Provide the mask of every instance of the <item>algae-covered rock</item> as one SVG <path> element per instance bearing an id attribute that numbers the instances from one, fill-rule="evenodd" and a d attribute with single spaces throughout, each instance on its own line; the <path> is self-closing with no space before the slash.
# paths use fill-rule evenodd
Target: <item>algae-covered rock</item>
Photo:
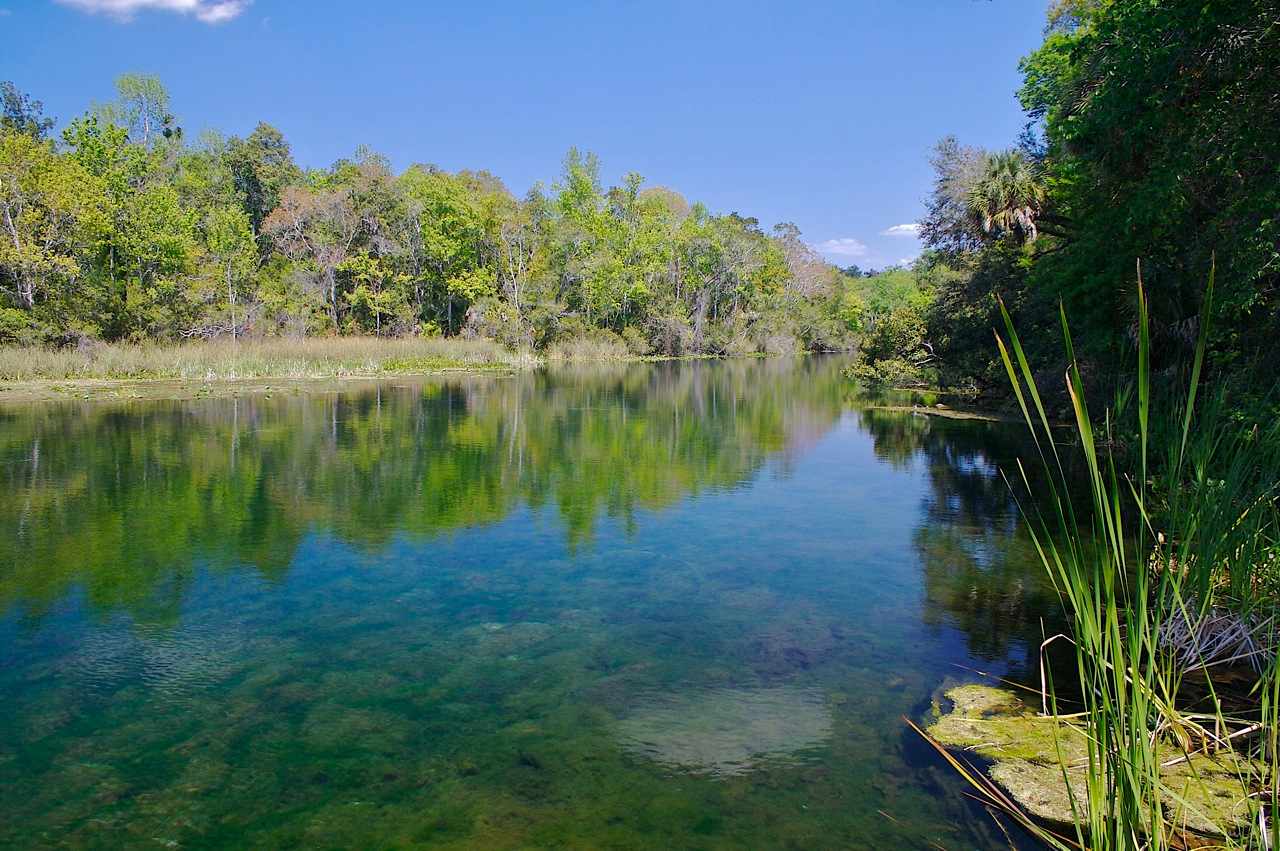
<path id="1" fill-rule="evenodd" d="M 944 693 L 953 704 L 952 710 L 940 716 L 926 731 L 941 744 L 971 752 L 993 762 L 988 772 L 992 779 L 1032 815 L 1049 822 L 1068 823 L 1073 822 L 1072 791 L 1082 816 L 1087 812 L 1086 776 L 1088 760 L 1087 741 L 1080 727 L 1038 714 L 1011 691 L 980 685 L 963 685 Z M 1162 770 L 1165 789 L 1161 792 L 1169 819 L 1179 827 L 1205 834 L 1233 833 L 1247 827 L 1250 815 L 1244 778 L 1257 775 L 1257 767 L 1240 755 L 1228 752 L 1216 755 L 1199 754 Z M 1175 760 L 1182 753 L 1171 746 L 1161 761 Z"/>
<path id="2" fill-rule="evenodd" d="M 991 760 L 1005 760 L 1016 759 L 1058 763 L 1056 753 L 1060 750 L 1065 760 L 1072 763 L 1087 758 L 1086 740 L 1079 729 L 1038 715 L 1011 691 L 980 685 L 966 685 L 953 688 L 944 694 L 954 705 L 953 710 L 937 720 L 928 732 L 943 744 L 972 750 Z"/>

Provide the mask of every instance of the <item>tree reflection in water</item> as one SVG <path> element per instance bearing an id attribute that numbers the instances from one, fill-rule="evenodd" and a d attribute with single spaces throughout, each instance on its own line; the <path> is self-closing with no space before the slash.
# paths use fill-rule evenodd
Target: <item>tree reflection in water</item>
<path id="1" fill-rule="evenodd" d="M 631 523 L 637 509 L 660 509 L 701 490 L 732 488 L 748 480 L 766 459 L 813 439 L 836 421 L 841 405 L 839 362 L 811 358 L 801 362 L 744 362 L 571 368 L 503 378 L 475 377 L 387 382 L 353 392 L 293 394 L 182 402 L 46 404 L 0 410 L 0 613 L 16 606 L 36 617 L 78 586 L 95 612 L 127 611 L 143 622 L 173 621 L 199 565 L 222 570 L 252 568 L 271 581 L 284 578 L 305 535 L 322 531 L 370 552 L 384 548 L 397 534 L 420 539 L 501 520 L 520 505 L 557 514 L 571 547 L 587 542 L 601 514 Z"/>
<path id="2" fill-rule="evenodd" d="M 1058 630 L 1058 604 L 1051 582 L 1043 572 L 1021 522 L 1014 487 L 1025 504 L 1027 497 L 1016 469 L 1016 460 L 1035 450 L 1018 425 L 868 409 L 859 412 L 863 427 L 872 435 L 877 457 L 901 468 L 917 462 L 925 464 L 929 485 L 920 523 L 914 536 L 924 581 L 923 621 L 936 627 L 951 626 L 964 632 L 970 653 L 979 659 L 1011 663 L 1013 677 L 1038 678 L 1039 643 Z"/>

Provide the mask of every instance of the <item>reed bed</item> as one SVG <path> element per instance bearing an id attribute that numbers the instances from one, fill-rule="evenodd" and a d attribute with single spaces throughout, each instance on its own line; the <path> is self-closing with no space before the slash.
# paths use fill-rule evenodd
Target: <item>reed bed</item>
<path id="1" fill-rule="evenodd" d="M 581 362 L 628 361 L 642 359 L 630 352 L 622 340 L 610 336 L 598 335 L 576 337 L 554 343 L 546 350 L 546 357 L 549 362 Z"/>
<path id="2" fill-rule="evenodd" d="M 342 337 L 293 339 L 275 338 L 246 341 L 209 341 L 171 345 L 95 344 L 77 350 L 36 347 L 0 347 L 0 381 L 151 380 L 216 381 L 267 378 L 304 379 L 419 373 L 456 368 L 488 369 L 529 367 L 539 362 L 531 352 L 514 352 L 492 341 L 475 339 Z"/>

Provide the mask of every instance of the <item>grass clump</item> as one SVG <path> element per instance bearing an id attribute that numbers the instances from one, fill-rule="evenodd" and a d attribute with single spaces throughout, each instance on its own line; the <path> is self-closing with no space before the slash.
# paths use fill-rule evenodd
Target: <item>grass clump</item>
<path id="1" fill-rule="evenodd" d="M 605 329 L 596 329 L 589 333 L 580 334 L 557 340 L 547 348 L 546 357 L 549 362 L 572 362 L 632 360 L 638 358 L 621 335 Z"/>
<path id="2" fill-rule="evenodd" d="M 1050 423 L 1028 359 L 1007 312 L 1002 310 L 1008 339 L 996 336 L 1002 361 L 1039 455 L 1031 470 L 1018 463 L 1019 486 L 1044 498 L 1023 506 L 1039 556 L 1062 598 L 1071 629 L 1062 639 L 1074 646 L 1074 665 L 1060 693 L 1046 668 L 1042 710 L 1084 734 L 1055 736 L 1056 768 L 1067 790 L 1072 827 L 1066 834 L 1046 828 L 970 769 L 949 756 L 995 807 L 1005 810 L 1052 848 L 1163 849 L 1204 846 L 1203 834 L 1216 835 L 1213 848 L 1280 848 L 1276 817 L 1278 682 L 1273 639 L 1278 605 L 1272 576 L 1280 523 L 1276 502 L 1277 434 L 1231 420 L 1221 399 L 1199 400 L 1213 290 L 1211 277 L 1200 322 L 1199 340 L 1182 389 L 1153 388 L 1147 303 L 1139 279 L 1137 365 L 1132 381 L 1100 419 L 1091 414 L 1065 313 L 1061 314 L 1075 445 L 1070 451 Z M 1221 796 L 1226 788 L 1237 790 L 1227 805 L 1234 818 L 1227 825 L 1190 801 Z M 1181 769 L 1199 755 L 1212 755 L 1232 776 Z M 1086 485 L 1068 469 L 1082 464 Z"/>

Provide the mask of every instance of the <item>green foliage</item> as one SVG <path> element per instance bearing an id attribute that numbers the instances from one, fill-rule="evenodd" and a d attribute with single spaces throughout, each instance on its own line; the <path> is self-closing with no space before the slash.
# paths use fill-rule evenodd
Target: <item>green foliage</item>
<path id="1" fill-rule="evenodd" d="M 836 310 L 836 318 L 860 338 L 860 360 L 849 368 L 848 375 L 861 383 L 915 386 L 938 383 L 938 374 L 927 319 L 935 302 L 937 285 L 935 270 L 926 262 L 920 262 L 911 269 L 893 268 L 867 276 L 857 273 L 845 273 Z"/>
<path id="2" fill-rule="evenodd" d="M 43 139 L 54 124 L 53 119 L 44 117 L 42 103 L 33 99 L 19 91 L 12 81 L 0 81 L 0 128 L 30 136 L 37 140 Z"/>
<path id="3" fill-rule="evenodd" d="M 893 358 L 905 353 L 912 353 L 922 350 L 925 340 L 926 329 L 923 315 L 920 311 L 909 306 L 903 306 L 895 309 L 881 316 L 872 329 L 863 340 L 862 353 L 871 360 L 879 360 Z"/>
<path id="4" fill-rule="evenodd" d="M 32 317 L 29 312 L 13 308 L 0 308 L 0 344 L 30 344 L 34 335 L 34 328 L 32 322 Z"/>
<path id="5" fill-rule="evenodd" d="M 1076 666 L 1068 692 L 1079 697 L 1084 711 L 1074 713 L 1088 748 L 1087 761 L 1058 755 L 1071 793 L 1076 843 L 1029 825 L 1051 848 L 1183 848 L 1183 826 L 1176 807 L 1212 791 L 1207 778 L 1188 778 L 1204 788 L 1192 795 L 1169 784 L 1164 754 L 1170 751 L 1185 758 L 1197 750 L 1243 750 L 1237 783 L 1252 793 L 1235 804 L 1238 823 L 1252 826 L 1243 837 L 1215 825 L 1215 833 L 1228 834 L 1223 848 L 1272 847 L 1279 831 L 1272 809 L 1280 761 L 1276 746 L 1276 661 L 1265 628 L 1275 618 L 1275 597 L 1266 575 L 1280 529 L 1274 476 L 1260 471 L 1274 469 L 1280 444 L 1273 426 L 1267 438 L 1219 419 L 1226 407 L 1199 403 L 1215 283 L 1211 272 L 1185 391 L 1163 392 L 1153 386 L 1150 313 L 1141 280 L 1137 289 L 1137 365 L 1130 381 L 1101 420 L 1090 414 L 1081 367 L 1063 312 L 1062 329 L 1068 365 L 1066 384 L 1086 487 L 1080 499 L 1065 447 L 1051 424 L 1029 360 L 1007 311 L 1002 314 L 1008 341 L 998 337 L 1002 363 L 1040 454 L 1036 486 L 1048 494 L 1046 513 L 1029 516 L 1035 545 L 1070 618 Z M 1227 712 L 1208 670 L 1228 661 L 1251 664 L 1257 680 L 1240 714 Z M 1264 651 L 1214 650 L 1211 622 L 1226 618 L 1267 645 Z M 1138 423 L 1133 445 L 1123 457 L 1114 425 L 1132 417 Z M 1184 677 L 1192 672 L 1208 680 L 1209 702 L 1202 701 L 1202 689 L 1184 690 Z M 1164 459 L 1153 423 L 1167 419 Z M 1050 679 L 1046 704 L 1057 715 L 1057 694 Z M 1019 464 L 1023 487 L 1033 489 L 1027 470 Z M 1208 814 L 1202 811 L 1187 820 L 1203 822 Z"/>
<path id="6" fill-rule="evenodd" d="M 77 326 L 82 315 L 80 307 L 87 295 L 85 258 L 94 256 L 111 231 L 110 203 L 102 182 L 72 158 L 57 156 L 51 145 L 25 134 L 0 129 L 0 216 L 5 224 L 4 238 L 0 240 L 0 281 L 8 310 L 23 312 L 23 320 L 11 314 L 5 322 L 6 336 L 15 339 L 66 334 Z"/>
<path id="7" fill-rule="evenodd" d="M 1116 285 L 1132 272 L 1133 257 L 1142 258 L 1151 298 L 1154 343 L 1190 351 L 1186 322 L 1197 315 L 1202 282 L 1216 253 L 1222 331 L 1243 320 L 1267 336 L 1274 333 L 1280 202 L 1280 111 L 1275 102 L 1274 58 L 1280 50 L 1275 3 L 1265 0 L 1214 5 L 1182 0 L 1161 4 L 1129 2 L 1084 6 L 1076 10 L 1074 26 L 1049 36 L 1044 46 L 1024 61 L 1023 104 L 1033 116 L 1045 119 L 1046 170 L 1070 225 L 1070 241 L 1049 269 L 1075 307 L 1089 310 L 1090 322 L 1131 303 L 1131 288 Z"/>
<path id="8" fill-rule="evenodd" d="M 1020 100 L 1032 122 L 1018 149 L 996 154 L 944 140 L 933 157 L 937 178 L 921 233 L 940 263 L 958 276 L 941 289 L 928 326 L 944 369 L 995 388 L 1002 379 L 988 355 L 994 300 L 1000 295 L 1018 317 L 1037 360 L 1061 359 L 1048 344 L 1059 301 L 1069 309 L 1089 360 L 1083 370 L 1091 396 L 1125 366 L 1126 341 L 1135 335 L 1134 265 L 1139 259 L 1148 286 L 1153 358 L 1162 371 L 1190 361 L 1199 320 L 1203 281 L 1216 258 L 1219 286 L 1208 371 L 1242 388 L 1267 389 L 1280 361 L 1275 341 L 1280 313 L 1280 112 L 1275 95 L 1274 67 L 1280 44 L 1274 0 L 1246 0 L 1234 3 L 1062 0 L 1052 6 L 1043 45 L 1022 60 Z"/>
<path id="9" fill-rule="evenodd" d="M 265 123 L 260 123 L 246 139 L 231 138 L 222 157 L 255 230 L 259 230 L 265 217 L 278 205 L 284 187 L 301 181 L 301 172 L 293 162 L 290 148 L 280 131 Z"/>
<path id="10" fill-rule="evenodd" d="M 105 122 L 124 128 L 133 140 L 145 146 L 157 143 L 162 139 L 180 138 L 182 131 L 176 124 L 176 118 L 170 111 L 169 95 L 162 82 L 155 76 L 143 74 L 130 73 L 119 76 L 115 83 L 118 98 L 115 102 L 99 105 L 95 111 Z"/>
<path id="11" fill-rule="evenodd" d="M 849 378 L 863 385 L 903 388 L 933 386 L 939 382 L 936 370 L 928 369 L 917 363 L 902 357 L 892 356 L 886 358 L 860 361 L 848 367 L 846 373 Z"/>
<path id="12" fill-rule="evenodd" d="M 1011 150 L 987 156 L 984 171 L 971 188 L 968 201 L 971 213 L 980 223 L 983 231 L 988 234 L 1007 235 L 1019 240 L 1034 241 L 1038 233 L 1036 221 L 1046 200 L 1046 190 L 1034 166 L 1021 151 Z"/>
<path id="13" fill-rule="evenodd" d="M 570 150 L 559 181 L 517 200 L 487 171 L 448 173 L 431 165 L 415 165 L 396 175 L 385 158 L 365 148 L 325 169 L 299 170 L 280 131 L 262 122 L 244 139 L 206 133 L 193 143 L 185 141 L 163 85 L 153 77 L 126 74 L 117 81 L 118 98 L 69 123 L 58 146 L 44 142 L 39 106 L 6 87 L 0 154 L 0 186 L 20 232 L 0 246 L 4 339 L 65 344 L 84 337 L 142 341 L 288 334 L 460 335 L 492 337 L 513 348 L 539 347 L 578 338 L 638 356 L 852 348 L 858 312 L 838 273 L 806 247 L 792 226 L 767 236 L 756 220 L 735 214 L 719 216 L 665 188 L 646 188 L 640 175 L 628 174 L 618 186 L 603 187 L 595 155 Z"/>
<path id="14" fill-rule="evenodd" d="M 384 322 L 395 320 L 405 323 L 411 319 L 407 285 L 410 277 L 395 271 L 384 258 L 372 255 L 366 250 L 361 250 L 339 264 L 338 269 L 347 275 L 351 283 L 344 296 L 352 310 L 349 319 L 353 330 L 371 331 L 378 336 L 382 335 Z"/>
<path id="15" fill-rule="evenodd" d="M 1274 71 L 1280 36 L 1273 0 L 1230 3 L 1061 0 L 1053 4 L 1043 46 L 1023 60 L 1020 98 L 1033 124 L 1016 151 L 994 154 L 943 140 L 934 157 L 936 181 L 922 230 L 936 299 L 927 312 L 926 334 L 949 381 L 1006 382 L 1038 442 L 1040 469 L 1020 469 L 1023 487 L 1048 496 L 1046 512 L 1032 516 L 1036 548 L 1065 605 L 1076 659 L 1067 691 L 1079 699 L 1088 755 L 1073 764 L 1074 842 L 1019 816 L 1018 820 L 1052 847 L 1171 848 L 1184 842 L 1160 753 L 1226 747 L 1248 752 L 1240 781 L 1257 793 L 1240 802 L 1253 834 L 1228 837 L 1221 847 L 1273 847 L 1277 840 L 1277 672 L 1270 626 L 1275 616 L 1276 470 L 1280 441 L 1272 414 L 1246 414 L 1274 404 L 1280 283 L 1280 122 Z M 1239 714 L 1228 713 L 1210 670 L 1214 625 L 1227 622 L 1267 650 L 1233 659 L 1254 662 L 1256 683 Z M 1078 453 L 1069 453 L 1053 421 L 1071 421 Z M 1120 387 L 1103 417 L 1091 415 L 1109 386 Z M 985 354 L 996 327 L 1004 328 L 997 361 Z M 1193 669 L 1200 686 L 1184 690 L 1184 675 Z M 1207 405 L 1199 396 L 1207 380 L 1215 388 Z M 1069 311 L 1077 336 L 1066 331 Z"/>

